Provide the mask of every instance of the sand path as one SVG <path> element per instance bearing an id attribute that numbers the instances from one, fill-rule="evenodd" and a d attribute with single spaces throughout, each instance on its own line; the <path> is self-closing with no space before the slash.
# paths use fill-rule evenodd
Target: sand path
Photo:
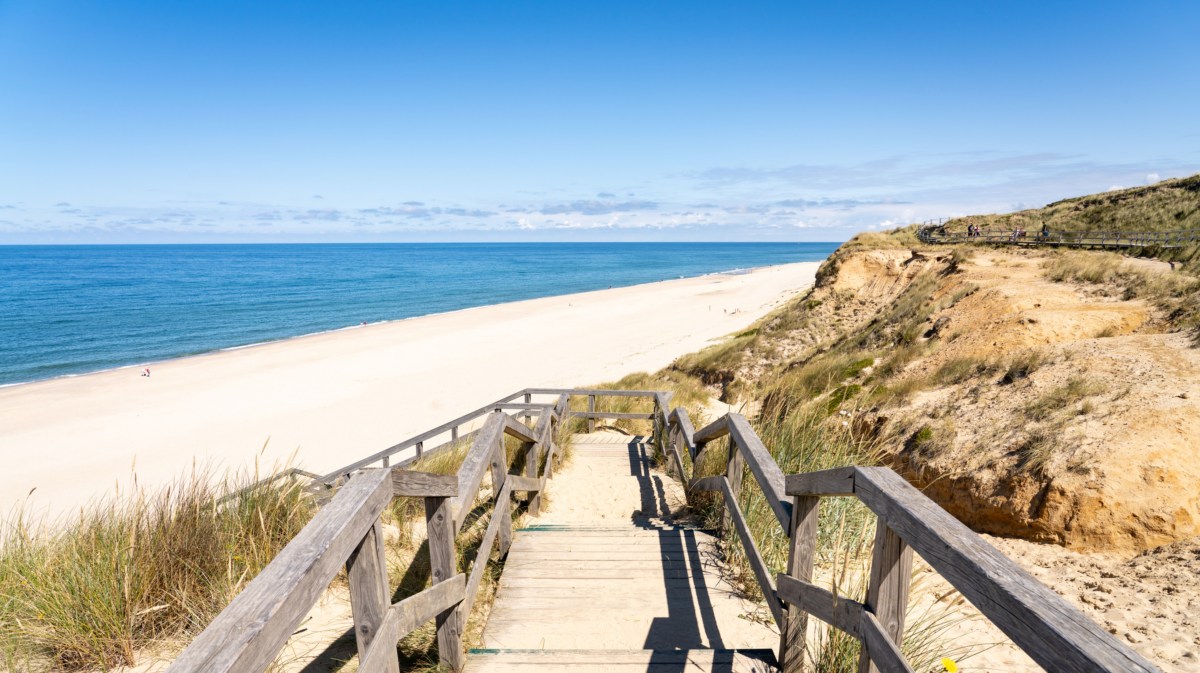
<path id="1" fill-rule="evenodd" d="M 135 367 L 0 389 L 0 505 L 8 509 L 36 488 L 27 505 L 36 512 L 65 512 L 129 479 L 134 469 L 141 484 L 160 484 L 189 469 L 194 461 L 219 470 L 252 468 L 256 459 L 269 466 L 295 453 L 298 465 L 314 471 L 329 471 L 524 387 L 587 385 L 641 370 L 655 370 L 721 336 L 739 330 L 812 283 L 816 262 L 762 268 L 748 274 L 711 276 L 503 304 L 299 338 L 264 345 L 153 364 L 151 378 L 142 378 Z"/>

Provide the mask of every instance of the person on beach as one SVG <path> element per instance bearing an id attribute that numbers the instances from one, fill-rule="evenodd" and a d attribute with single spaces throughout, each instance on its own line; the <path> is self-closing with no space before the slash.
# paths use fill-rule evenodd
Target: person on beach
<path id="1" fill-rule="evenodd" d="M 143 368 L 141 375 L 143 377 L 150 377 L 151 373 L 150 368 L 146 367 L 147 368 Z"/>

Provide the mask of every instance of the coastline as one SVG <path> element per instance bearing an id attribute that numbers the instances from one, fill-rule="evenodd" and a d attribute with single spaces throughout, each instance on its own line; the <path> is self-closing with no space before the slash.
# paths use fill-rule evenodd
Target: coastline
<path id="1" fill-rule="evenodd" d="M 164 483 L 195 465 L 221 473 L 288 463 L 316 471 L 335 468 L 523 386 L 579 386 L 668 365 L 674 358 L 748 325 L 812 283 L 819 262 L 802 262 L 586 292 L 459 309 L 454 311 L 354 326 L 168 360 L 0 387 L 0 404 L 8 411 L 0 421 L 0 456 L 13 467 L 0 476 L 0 497 L 8 509 L 23 503 L 32 512 L 58 515 L 135 479 L 141 487 Z M 153 370 L 150 379 L 137 375 L 144 365 Z"/>
<path id="2" fill-rule="evenodd" d="M 439 316 L 445 316 L 488 308 L 495 306 L 601 292 L 618 289 L 653 286 L 662 283 L 719 276 L 736 276 L 750 274 L 758 270 L 791 264 L 733 268 L 726 271 L 718 271 L 651 282 L 612 286 L 604 290 L 590 290 L 572 293 L 548 295 L 513 301 L 471 306 L 439 312 L 347 325 L 279 338 L 243 344 L 214 348 L 200 352 L 184 354 L 174 357 L 130 363 L 88 371 L 63 374 L 48 378 L 6 383 L 0 383 L 0 391 L 5 389 L 125 370 L 140 370 L 147 367 L 154 367 L 163 363 L 290 342 L 295 340 L 421 319 Z M 798 262 L 794 264 L 807 264 L 812 262 Z"/>

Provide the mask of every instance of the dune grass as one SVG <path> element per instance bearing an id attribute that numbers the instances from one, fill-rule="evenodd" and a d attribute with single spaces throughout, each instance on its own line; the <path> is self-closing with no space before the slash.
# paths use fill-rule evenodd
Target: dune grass
<path id="1" fill-rule="evenodd" d="M 104 669 L 134 664 L 137 652 L 198 632 L 272 559 L 313 516 L 316 506 L 299 481 L 283 479 L 256 486 L 218 505 L 219 498 L 257 480 L 250 478 L 221 483 L 198 471 L 158 490 L 133 489 L 82 509 L 77 517 L 42 522 L 19 512 L 5 523 L 0 546 L 0 647 L 7 669 L 26 671 Z"/>
<path id="2" fill-rule="evenodd" d="M 1068 252 L 1056 256 L 1044 264 L 1043 271 L 1047 278 L 1056 282 L 1072 282 L 1095 285 L 1108 294 L 1126 299 L 1142 299 L 1160 309 L 1174 328 L 1191 332 L 1195 343 L 1200 346 L 1200 277 L 1194 274 L 1198 269 L 1181 269 L 1177 271 L 1157 271 L 1133 266 L 1124 258 L 1113 253 L 1089 252 Z"/>
<path id="3" fill-rule="evenodd" d="M 1054 232 L 1101 231 L 1142 231 L 1149 232 L 1200 229 L 1200 174 L 1190 177 L 1167 180 L 1152 185 L 1065 199 L 1037 209 L 1029 209 L 1002 215 L 979 215 L 952 219 L 945 227 L 952 231 L 966 231 L 967 226 L 974 224 L 986 231 L 1010 231 L 1019 226 L 1032 233 L 1045 224 Z"/>

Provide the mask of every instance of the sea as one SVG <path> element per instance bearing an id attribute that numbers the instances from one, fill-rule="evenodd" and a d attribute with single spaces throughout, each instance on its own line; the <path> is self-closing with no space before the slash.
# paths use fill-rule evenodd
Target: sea
<path id="1" fill-rule="evenodd" d="M 351 327 L 513 301 L 718 273 L 740 272 L 767 265 L 824 260 L 838 243 L 423 243 L 419 244 L 307 244 L 0 246 L 0 385 L 9 385 L 151 362 Z"/>

